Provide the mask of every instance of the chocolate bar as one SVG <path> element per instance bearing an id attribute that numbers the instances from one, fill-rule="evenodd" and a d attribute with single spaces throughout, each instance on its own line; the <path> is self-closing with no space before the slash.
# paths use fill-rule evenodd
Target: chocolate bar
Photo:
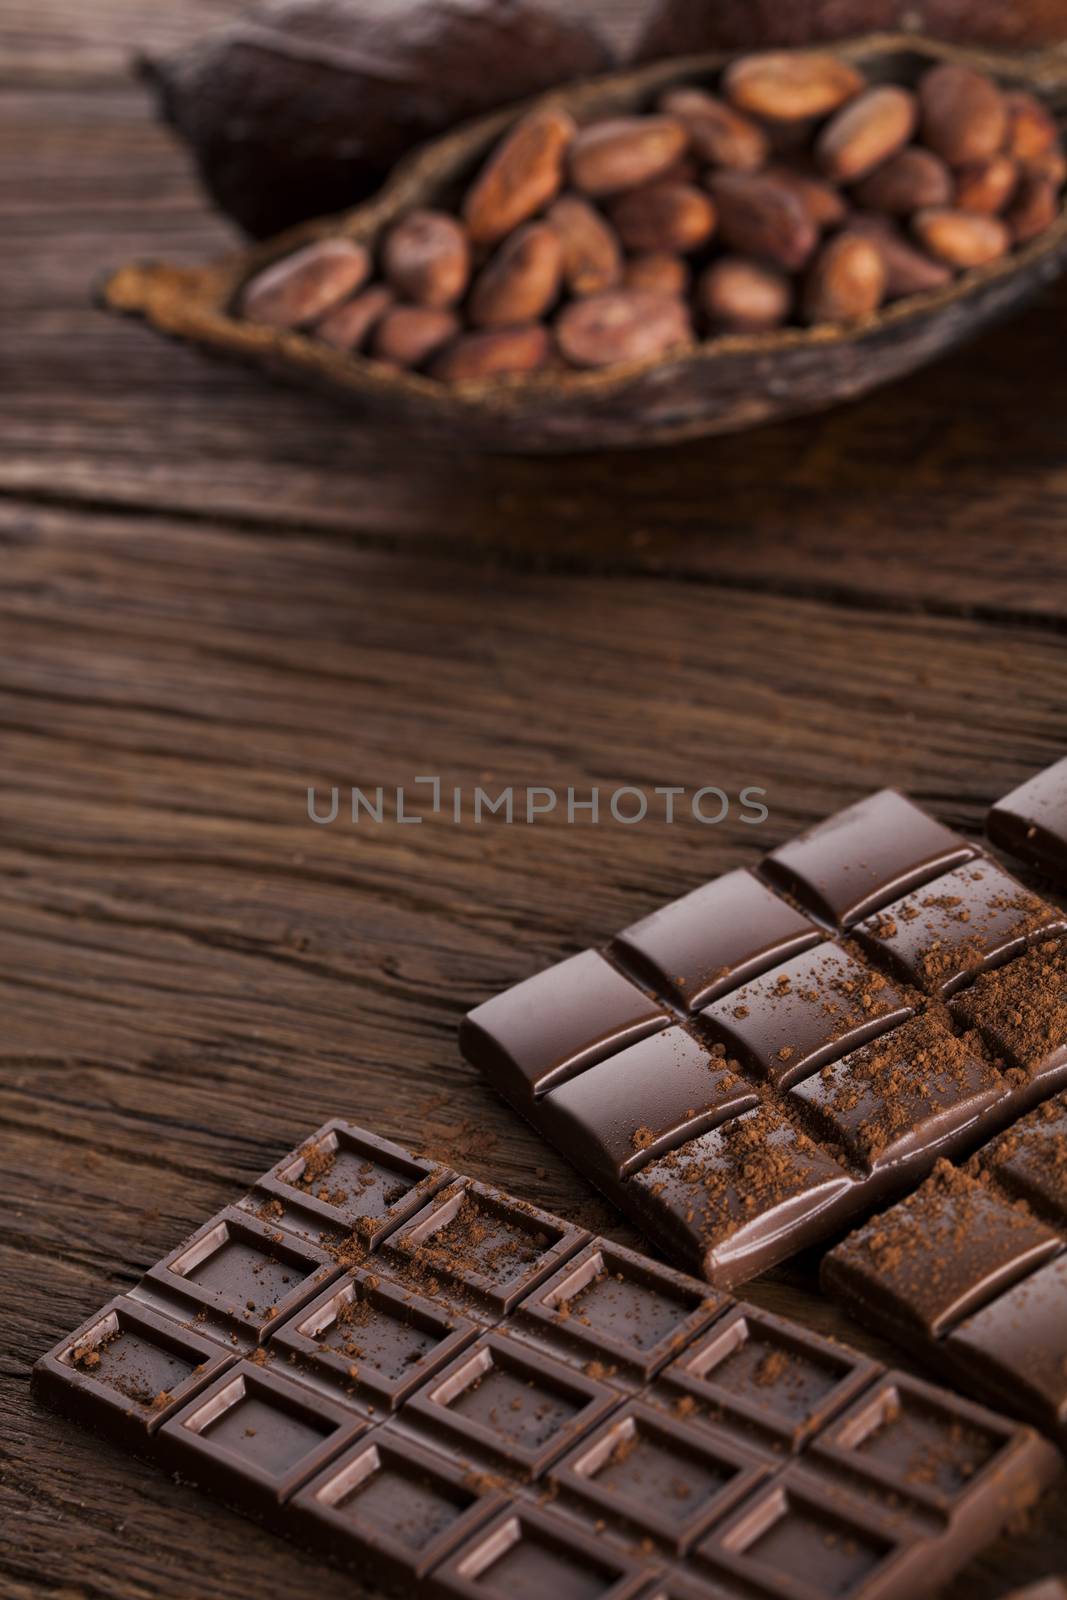
<path id="1" fill-rule="evenodd" d="M 1061 1459 L 1036 1433 L 767 1313 L 736 1304 L 698 1280 L 588 1233 L 531 1205 L 334 1120 L 36 1364 L 34 1389 L 63 1411 L 334 1563 L 419 1600 L 516 1600 L 558 1593 L 560 1600 L 827 1600 L 890 1600 L 952 1576 L 1059 1473 Z"/>
<path id="2" fill-rule="evenodd" d="M 1067 1082 L 1067 1043 L 1047 984 L 1035 979 L 1051 940 L 1067 931 L 1065 916 L 1008 875 L 997 863 L 902 795 L 888 790 L 872 796 L 771 852 L 755 871 L 735 870 L 641 920 L 599 950 L 585 950 L 472 1010 L 461 1027 L 461 1048 L 502 1094 L 679 1265 L 727 1289 L 828 1236 L 858 1215 L 916 1186 L 942 1156 L 967 1152 Z M 1027 1037 L 1009 1021 L 1025 1005 Z"/>
<path id="3" fill-rule="evenodd" d="M 944 1162 L 918 1192 L 854 1233 L 824 1259 L 823 1284 L 855 1315 L 894 1337 L 964 1390 L 1030 1420 L 1063 1445 L 1067 1445 L 1067 1098 L 1066 1094 L 1040 1106 L 958 1168 Z"/>
<path id="4" fill-rule="evenodd" d="M 1046 873 L 1063 888 L 1067 888 L 1067 757 L 1011 792 L 989 810 L 986 827 L 989 838 L 1002 849 Z"/>

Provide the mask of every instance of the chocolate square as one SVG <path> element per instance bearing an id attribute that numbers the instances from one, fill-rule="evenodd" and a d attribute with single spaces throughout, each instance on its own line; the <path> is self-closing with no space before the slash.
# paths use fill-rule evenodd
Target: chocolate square
<path id="1" fill-rule="evenodd" d="M 989 1048 L 1009 1067 L 1019 1069 L 1028 1088 L 1019 1096 L 1023 1103 L 1048 1096 L 1067 1081 L 1067 936 L 1039 942 L 1007 966 L 982 974 L 950 1002 L 949 1010 L 960 1028 L 976 1030 Z"/>
<path id="2" fill-rule="evenodd" d="M 341 1271 L 324 1251 L 234 1207 L 225 1209 L 151 1269 L 132 1292 L 133 1299 L 144 1299 L 188 1320 L 192 1319 L 217 1332 L 235 1346 L 261 1344 L 273 1329 L 320 1292 L 324 1285 Z"/>
<path id="3" fill-rule="evenodd" d="M 328 1461 L 367 1430 L 367 1422 L 349 1409 L 313 1392 L 283 1375 L 245 1359 L 223 1375 L 160 1429 L 160 1445 L 167 1459 L 184 1477 L 218 1493 L 229 1503 L 258 1515 L 271 1514 Z"/>
<path id="4" fill-rule="evenodd" d="M 710 1292 L 707 1285 L 600 1238 L 589 1245 L 521 1304 L 514 1315 L 515 1334 L 543 1339 L 564 1360 L 570 1351 L 590 1376 L 614 1378 L 619 1371 L 646 1383 L 727 1305 L 727 1300 Z"/>
<path id="5" fill-rule="evenodd" d="M 495 1086 L 520 1108 L 584 1069 L 673 1021 L 671 1014 L 618 972 L 598 953 L 589 949 L 520 983 L 467 1014 L 461 1027 L 460 1044 L 468 1060 L 491 1075 Z"/>
<path id="6" fill-rule="evenodd" d="M 473 1537 L 438 1569 L 434 1579 L 435 1592 L 452 1600 L 571 1600 L 630 1600 L 645 1588 L 648 1569 L 575 1530 L 563 1518 L 528 1504 L 515 1505 Z"/>
<path id="7" fill-rule="evenodd" d="M 623 931 L 613 942 L 613 953 L 638 980 L 682 1009 L 694 1010 L 825 938 L 825 933 L 777 895 L 751 873 L 742 869 L 723 875 L 658 910 Z"/>
<path id="8" fill-rule="evenodd" d="M 1062 884 L 1067 884 L 1067 758 L 1064 758 L 1015 789 L 992 807 L 987 817 L 987 832 L 993 842 L 1010 853 L 1034 865 Z"/>
<path id="9" fill-rule="evenodd" d="M 946 998 L 982 971 L 1000 965 L 1024 950 L 1028 944 L 1065 927 L 1063 916 L 988 859 L 976 859 L 882 909 L 855 929 L 854 936 L 875 961 L 883 962 L 901 980 L 937 997 Z"/>
<path id="10" fill-rule="evenodd" d="M 884 976 L 869 969 L 838 944 L 824 943 L 765 974 L 699 1013 L 703 1024 L 728 1053 L 781 1090 L 808 1076 L 825 1063 L 841 1057 L 908 1018 L 913 1009 Z"/>
<path id="11" fill-rule="evenodd" d="M 429 1200 L 454 1175 L 442 1165 L 414 1157 L 397 1145 L 334 1118 L 274 1166 L 240 1203 L 269 1225 L 284 1227 L 315 1243 L 353 1231 L 370 1249 Z"/>
<path id="12" fill-rule="evenodd" d="M 810 1077 L 790 1092 L 811 1130 L 830 1143 L 839 1145 L 851 1160 L 867 1172 L 884 1172 L 903 1164 L 928 1170 L 940 1155 L 959 1147 L 1004 1099 L 1007 1089 L 999 1072 L 951 1032 L 935 1013 L 924 1013 Z"/>
<path id="13" fill-rule="evenodd" d="M 235 1358 L 218 1343 L 125 1296 L 116 1297 L 38 1360 L 33 1370 L 33 1390 L 60 1411 L 105 1436 L 144 1451 L 160 1426 L 217 1376 L 233 1364 Z"/>
<path id="14" fill-rule="evenodd" d="M 693 1543 L 764 1478 L 767 1472 L 759 1457 L 746 1451 L 743 1446 L 690 1427 L 638 1401 L 631 1401 L 607 1420 L 550 1472 L 550 1479 L 567 1500 L 572 1498 L 596 1520 L 606 1518 L 622 1531 L 633 1530 L 663 1542 L 676 1556 L 688 1552 Z"/>
<path id="15" fill-rule="evenodd" d="M 294 1495 L 289 1509 L 295 1533 L 309 1547 L 323 1550 L 336 1563 L 356 1570 L 365 1580 L 403 1592 L 424 1580 L 432 1570 L 509 1502 L 502 1492 L 462 1465 L 425 1449 L 387 1425 L 365 1436 Z"/>
<path id="16" fill-rule="evenodd" d="M 683 1142 L 756 1105 L 758 1097 L 752 1087 L 726 1057 L 679 1026 L 659 1032 L 600 1063 L 548 1093 L 540 1103 L 540 1121 L 558 1147 L 581 1165 L 612 1180 L 621 1180 L 675 1144 Z"/>
<path id="17" fill-rule="evenodd" d="M 372 1417 L 395 1410 L 419 1385 L 453 1358 L 479 1334 L 478 1326 L 465 1318 L 450 1316 L 440 1307 L 367 1270 L 355 1270 L 282 1326 L 271 1338 L 270 1349 L 294 1364 L 294 1377 L 304 1374 L 331 1388 Z"/>
<path id="18" fill-rule="evenodd" d="M 473 1459 L 492 1462 L 518 1478 L 533 1478 L 563 1454 L 590 1426 L 619 1404 L 620 1394 L 514 1339 L 489 1332 L 408 1400 L 403 1412 L 403 1423 L 454 1448 L 464 1448 Z"/>
<path id="19" fill-rule="evenodd" d="M 1067 1255 L 1062 1255 L 1025 1278 L 959 1325 L 944 1342 L 945 1355 L 955 1369 L 994 1399 L 1028 1415 L 1042 1428 L 1067 1445 L 1067 1359 L 1065 1355 L 1065 1331 L 1067 1327 Z"/>
<path id="20" fill-rule="evenodd" d="M 1045 1218 L 1067 1239 L 1067 1096 L 1061 1096 L 1037 1108 L 983 1149 L 977 1160 L 979 1170 L 994 1177 L 997 1183 L 1011 1195 L 1017 1197 L 1040 1216 Z"/>

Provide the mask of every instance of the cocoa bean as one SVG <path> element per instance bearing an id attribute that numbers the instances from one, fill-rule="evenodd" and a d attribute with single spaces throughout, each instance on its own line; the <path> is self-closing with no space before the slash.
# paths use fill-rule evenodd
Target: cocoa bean
<path id="1" fill-rule="evenodd" d="M 563 195 L 548 211 L 547 220 L 558 235 L 562 246 L 562 267 L 564 280 L 570 293 L 579 296 L 602 292 L 619 284 L 622 279 L 623 267 L 622 250 L 616 234 L 599 211 L 578 195 Z"/>
<path id="2" fill-rule="evenodd" d="M 1027 175 L 1023 178 L 1005 220 L 1015 243 L 1026 244 L 1051 227 L 1059 214 L 1060 204 L 1057 188 L 1046 178 Z"/>
<path id="3" fill-rule="evenodd" d="M 573 118 L 561 108 L 550 106 L 533 111 L 522 118 L 493 153 L 465 197 L 462 210 L 471 240 L 478 244 L 494 244 L 549 203 L 562 187 L 565 154 L 577 130 Z"/>
<path id="4" fill-rule="evenodd" d="M 446 309 L 423 306 L 397 306 L 387 312 L 375 326 L 371 341 L 373 353 L 378 360 L 386 364 L 404 369 L 413 369 L 424 365 L 430 358 L 458 335 L 461 325 L 455 313 Z"/>
<path id="5" fill-rule="evenodd" d="M 442 382 L 455 383 L 492 379 L 538 371 L 548 363 L 552 348 L 551 335 L 542 323 L 504 329 L 466 334 L 447 347 L 430 366 L 430 375 Z"/>
<path id="6" fill-rule="evenodd" d="M 395 297 L 391 289 L 383 285 L 375 285 L 368 288 L 330 313 L 314 327 L 316 336 L 331 347 L 340 351 L 353 352 L 361 348 L 373 328 L 395 303 Z"/>
<path id="7" fill-rule="evenodd" d="M 761 262 L 738 256 L 724 256 L 710 266 L 702 277 L 698 286 L 698 304 L 713 329 L 751 333 L 768 331 L 781 326 L 788 318 L 793 300 L 792 283 L 786 274 Z"/>
<path id="8" fill-rule="evenodd" d="M 563 273 L 563 247 L 559 236 L 547 221 L 526 224 L 506 240 L 475 282 L 468 305 L 468 319 L 474 326 L 486 328 L 513 326 L 534 321 L 546 313 L 558 297 Z"/>
<path id="9" fill-rule="evenodd" d="M 717 218 L 714 204 L 708 195 L 693 186 L 666 182 L 657 182 L 625 193 L 611 207 L 610 215 L 618 236 L 627 250 L 636 253 L 664 252 L 685 255 L 705 244 L 714 232 Z"/>
<path id="10" fill-rule="evenodd" d="M 822 131 L 816 145 L 816 159 L 824 173 L 839 183 L 852 183 L 864 177 L 903 148 L 912 136 L 918 119 L 918 107 L 914 96 L 907 90 L 895 85 L 884 85 L 867 91 L 838 111 Z"/>
<path id="11" fill-rule="evenodd" d="M 846 62 L 831 54 L 818 52 L 767 52 L 744 57 L 732 63 L 723 76 L 723 89 L 729 101 L 741 111 L 773 121 L 788 121 L 829 115 L 865 88 L 863 75 Z"/>
<path id="12" fill-rule="evenodd" d="M 809 323 L 836 323 L 850 321 L 873 314 L 882 303 L 886 293 L 887 269 L 876 238 L 846 231 L 824 244 L 809 270 L 803 293 L 803 311 Z"/>
<path id="13" fill-rule="evenodd" d="M 769 151 L 769 142 L 765 133 L 756 123 L 719 99 L 702 90 L 681 88 L 670 91 L 662 97 L 659 106 L 661 112 L 679 121 L 687 130 L 692 148 L 702 160 L 712 165 L 748 172 L 758 171 L 766 164 Z"/>
<path id="14" fill-rule="evenodd" d="M 1003 93 L 990 78 L 967 67 L 953 63 L 945 63 L 928 70 L 921 80 L 918 91 L 922 137 L 925 143 L 952 166 L 957 167 L 988 159 L 1003 148 L 1008 129 L 1008 112 Z"/>
<path id="15" fill-rule="evenodd" d="M 455 218 L 439 211 L 418 209 L 411 212 L 390 230 L 383 247 L 382 264 L 385 277 L 400 296 L 415 303 L 436 308 L 445 308 L 458 302 L 466 291 L 470 274 L 470 253 L 467 235 Z"/>
<path id="16" fill-rule="evenodd" d="M 954 205 L 959 209 L 993 215 L 1002 212 L 1018 186 L 1019 172 L 1017 163 L 1008 155 L 998 154 L 983 162 L 974 163 L 959 169 L 956 178 Z"/>
<path id="17" fill-rule="evenodd" d="M 629 362 L 655 360 L 692 344 L 692 327 L 688 308 L 680 298 L 630 289 L 620 289 L 569 304 L 558 317 L 555 327 L 557 342 L 564 357 L 575 367 L 598 368 Z"/>
<path id="18" fill-rule="evenodd" d="M 768 176 L 721 172 L 709 176 L 709 187 L 718 208 L 720 237 L 734 252 L 774 261 L 788 270 L 797 271 L 806 264 L 818 242 L 818 230 L 796 195 L 780 181 Z"/>
<path id="19" fill-rule="evenodd" d="M 614 118 L 595 123 L 580 131 L 570 149 L 570 174 L 574 186 L 586 195 L 599 198 L 643 185 L 663 176 L 676 161 L 683 157 L 688 145 L 688 135 L 684 126 L 675 118 L 660 116 Z"/>
<path id="20" fill-rule="evenodd" d="M 848 206 L 840 191 L 824 180 L 798 167 L 782 164 L 774 164 L 766 169 L 766 176 L 774 179 L 795 196 L 813 223 L 820 231 L 838 226 L 848 213 Z"/>
<path id="21" fill-rule="evenodd" d="M 848 221 L 846 231 L 873 239 L 882 257 L 886 272 L 886 300 L 894 300 L 944 287 L 953 280 L 953 272 L 949 267 L 921 251 L 906 238 L 886 214 L 855 213 Z"/>
<path id="22" fill-rule="evenodd" d="M 1024 165 L 1042 158 L 1059 143 L 1059 130 L 1051 112 L 1034 95 L 1024 91 L 1012 91 L 1005 96 L 1008 120 L 1008 134 L 1005 148 L 1008 154 Z"/>
<path id="23" fill-rule="evenodd" d="M 1059 144 L 1042 155 L 1032 158 L 1025 163 L 1024 172 L 1031 177 L 1044 177 L 1051 182 L 1056 190 L 1061 189 L 1067 181 L 1067 155 Z"/>
<path id="24" fill-rule="evenodd" d="M 905 216 L 925 207 L 951 205 L 955 189 L 951 171 L 943 160 L 932 152 L 917 146 L 911 146 L 900 151 L 874 170 L 855 187 L 854 198 L 861 207 L 884 211 L 893 215 Z"/>
<path id="25" fill-rule="evenodd" d="M 658 294 L 683 295 L 688 291 L 690 272 L 687 263 L 679 257 L 660 252 L 653 252 L 631 258 L 624 267 L 623 282 L 627 288 L 645 290 Z"/>
<path id="26" fill-rule="evenodd" d="M 268 266 L 246 285 L 240 295 L 240 311 L 250 321 L 281 328 L 299 328 L 314 323 L 360 288 L 369 276 L 371 263 L 368 251 L 361 245 L 342 238 L 333 238 L 316 242 Z"/>
<path id="27" fill-rule="evenodd" d="M 912 222 L 916 236 L 927 251 L 937 259 L 958 270 L 965 270 L 985 265 L 1003 256 L 1010 247 L 1011 236 L 1005 224 L 997 218 L 948 208 L 936 208 L 918 212 Z"/>

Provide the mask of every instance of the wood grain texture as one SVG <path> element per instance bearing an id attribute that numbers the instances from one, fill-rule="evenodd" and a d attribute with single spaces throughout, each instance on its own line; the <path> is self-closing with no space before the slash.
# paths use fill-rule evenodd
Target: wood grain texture
<path id="1" fill-rule="evenodd" d="M 94 276 L 131 253 L 201 258 L 228 236 L 200 205 L 179 152 L 146 122 L 145 99 L 120 76 L 132 42 L 177 40 L 238 9 L 227 0 L 103 0 L 89 11 L 69 0 L 12 1 L 0 16 L 0 385 L 0 1295 L 0 1594 L 13 1600 L 229 1600 L 358 1594 L 353 1583 L 35 1407 L 27 1394 L 31 1361 L 329 1114 L 345 1114 L 633 1243 L 608 1207 L 474 1078 L 455 1047 L 463 1009 L 882 782 L 899 783 L 972 832 L 990 799 L 1063 752 L 1067 563 L 1065 291 L 964 354 L 855 408 L 725 445 L 547 465 L 409 450 L 403 437 L 360 432 L 323 407 L 110 323 L 87 305 Z M 773 813 L 767 826 L 452 826 L 316 828 L 306 820 L 307 784 L 399 785 L 426 771 L 458 784 L 764 784 Z M 953 1597 L 984 1600 L 1066 1563 L 1063 1493 L 958 1581 Z M 804 1260 L 745 1291 L 826 1331 L 845 1331 Z"/>

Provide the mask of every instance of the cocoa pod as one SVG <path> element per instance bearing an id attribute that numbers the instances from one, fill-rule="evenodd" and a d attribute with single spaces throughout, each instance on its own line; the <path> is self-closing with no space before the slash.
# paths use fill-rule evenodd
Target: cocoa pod
<path id="1" fill-rule="evenodd" d="M 460 322 L 455 313 L 450 310 L 426 306 L 396 306 L 385 313 L 374 328 L 371 341 L 372 350 L 376 359 L 386 364 L 404 369 L 412 369 L 422 366 L 438 351 L 456 337 L 460 330 Z"/>
<path id="2" fill-rule="evenodd" d="M 636 253 L 664 252 L 685 255 L 705 244 L 713 235 L 717 219 L 714 204 L 706 192 L 689 185 L 666 182 L 657 182 L 625 193 L 611 206 L 610 215 L 618 236 L 627 250 Z"/>
<path id="3" fill-rule="evenodd" d="M 883 211 L 892 215 L 905 216 L 925 207 L 950 205 L 953 201 L 954 185 L 951 171 L 943 160 L 932 152 L 917 146 L 911 146 L 902 150 L 878 167 L 859 183 L 854 190 L 854 198 L 860 207 Z"/>
<path id="4" fill-rule="evenodd" d="M 507 239 L 476 280 L 468 304 L 468 319 L 475 327 L 490 328 L 513 326 L 534 321 L 546 313 L 558 297 L 563 274 L 563 247 L 559 236 L 548 222 L 534 222 L 524 226 Z"/>
<path id="5" fill-rule="evenodd" d="M 240 297 L 241 312 L 248 320 L 281 328 L 298 328 L 314 323 L 360 288 L 369 276 L 371 268 L 370 254 L 362 245 L 340 238 L 331 238 L 309 245 L 266 268 L 244 287 Z"/>
<path id="6" fill-rule="evenodd" d="M 855 213 L 849 218 L 845 231 L 866 236 L 876 242 L 886 270 L 886 300 L 894 300 L 944 287 L 952 281 L 953 271 L 942 262 L 937 261 L 917 248 L 885 213 Z"/>
<path id="7" fill-rule="evenodd" d="M 806 264 L 818 242 L 818 230 L 796 195 L 776 179 L 762 175 L 750 175 L 723 171 L 710 175 L 708 184 L 718 209 L 720 236 L 732 251 L 773 261 L 789 270 L 798 270 Z"/>
<path id="8" fill-rule="evenodd" d="M 625 265 L 622 281 L 627 288 L 644 290 L 657 294 L 684 295 L 689 288 L 690 271 L 686 262 L 681 258 L 660 251 L 632 257 Z"/>
<path id="9" fill-rule="evenodd" d="M 1028 243 L 1049 228 L 1057 218 L 1060 206 L 1058 191 L 1051 181 L 1046 178 L 1027 175 L 1023 178 L 1011 206 L 1004 219 L 1016 244 Z"/>
<path id="10" fill-rule="evenodd" d="M 395 297 L 391 289 L 383 285 L 375 285 L 365 289 L 352 299 L 342 304 L 314 326 L 315 336 L 336 350 L 351 352 L 361 349 L 372 329 L 395 303 Z"/>
<path id="11" fill-rule="evenodd" d="M 803 290 L 803 310 L 808 323 L 837 323 L 851 321 L 873 314 L 884 301 L 887 281 L 887 270 L 877 239 L 846 231 L 829 240 L 821 249 L 811 265 Z"/>
<path id="12" fill-rule="evenodd" d="M 822 171 L 837 182 L 852 183 L 864 177 L 903 148 L 912 137 L 918 118 L 918 107 L 914 96 L 907 90 L 895 85 L 882 85 L 865 92 L 836 113 L 822 131 L 816 145 L 816 159 Z"/>
<path id="13" fill-rule="evenodd" d="M 930 69 L 923 75 L 918 88 L 922 137 L 925 143 L 952 166 L 958 167 L 987 159 L 1002 150 L 1008 131 L 1008 112 L 1003 93 L 990 78 L 968 67 L 954 63 L 944 63 Z"/>
<path id="14" fill-rule="evenodd" d="M 731 104 L 743 112 L 775 122 L 793 122 L 803 118 L 828 116 L 863 90 L 865 81 L 861 73 L 845 61 L 828 53 L 795 53 L 768 52 L 741 58 L 730 65 L 723 76 L 723 90 Z"/>
<path id="15" fill-rule="evenodd" d="M 630 289 L 621 289 L 575 302 L 563 309 L 554 326 L 560 351 L 572 365 L 585 368 L 599 368 L 630 362 L 659 359 L 692 343 L 692 326 L 688 308 L 680 298 Z"/>
<path id="16" fill-rule="evenodd" d="M 958 270 L 965 270 L 985 265 L 1002 257 L 1010 247 L 1011 235 L 1003 222 L 994 217 L 947 208 L 934 208 L 917 213 L 913 220 L 913 228 L 924 249 L 937 259 Z"/>
<path id="17" fill-rule="evenodd" d="M 975 163 L 959 169 L 956 179 L 954 204 L 959 209 L 993 215 L 1002 212 L 1018 186 L 1019 170 L 1017 163 L 1008 155 L 998 154 L 983 162 Z"/>
<path id="18" fill-rule="evenodd" d="M 820 231 L 838 226 L 847 215 L 848 205 L 840 191 L 831 184 L 801 168 L 777 162 L 766 169 L 765 175 L 779 183 L 795 196 L 813 223 Z"/>
<path id="19" fill-rule="evenodd" d="M 623 262 L 621 246 L 613 230 L 599 211 L 579 196 L 567 194 L 558 199 L 547 213 L 547 219 L 561 241 L 563 278 L 570 293 L 579 296 L 602 292 L 619 284 L 622 280 Z"/>
<path id="20" fill-rule="evenodd" d="M 609 196 L 650 182 L 664 175 L 684 154 L 688 145 L 688 135 L 683 125 L 674 118 L 659 116 L 613 118 L 594 123 L 579 132 L 571 147 L 569 157 L 571 181 L 580 192 L 595 198 Z"/>
<path id="21" fill-rule="evenodd" d="M 429 370 L 431 376 L 444 383 L 459 383 L 500 378 L 537 371 L 546 367 L 553 347 L 550 335 L 544 324 L 537 324 L 463 335 L 445 349 L 432 363 Z"/>
<path id="22" fill-rule="evenodd" d="M 415 303 L 441 309 L 453 305 L 461 299 L 468 285 L 470 274 L 470 250 L 467 235 L 455 218 L 443 212 L 427 209 L 415 209 L 399 222 L 387 235 L 382 249 L 382 265 L 385 277 L 400 296 Z"/>
<path id="23" fill-rule="evenodd" d="M 379 190 L 403 155 L 461 123 L 575 79 L 610 71 L 614 56 L 602 36 L 585 21 L 531 0 L 391 0 L 387 7 L 362 0 L 271 0 L 213 31 L 176 55 L 141 61 L 141 69 L 156 91 L 162 115 L 191 146 L 206 186 L 218 205 L 250 233 L 265 238 L 306 219 L 341 212 Z"/>
<path id="24" fill-rule="evenodd" d="M 1056 122 L 1048 108 L 1034 95 L 1024 91 L 1012 91 L 1005 96 L 1008 120 L 1008 134 L 1005 148 L 1008 154 L 1024 165 L 1040 159 L 1059 144 L 1059 132 Z"/>
<path id="25" fill-rule="evenodd" d="M 478 244 L 494 244 L 552 201 L 562 187 L 565 153 L 576 133 L 576 124 L 567 112 L 553 105 L 532 111 L 522 118 L 495 150 L 463 200 L 462 212 L 471 240 Z"/>
<path id="26" fill-rule="evenodd" d="M 723 256 L 709 267 L 700 280 L 697 293 L 698 304 L 711 326 L 719 330 L 752 333 L 768 331 L 781 326 L 787 321 L 793 302 L 792 283 L 786 274 L 761 262 L 738 256 Z"/>
<path id="27" fill-rule="evenodd" d="M 756 123 L 719 99 L 703 90 L 682 88 L 669 91 L 660 99 L 659 110 L 680 122 L 687 130 L 692 148 L 703 161 L 712 165 L 748 172 L 757 171 L 765 165 L 769 151 L 769 142 L 765 133 Z"/>

